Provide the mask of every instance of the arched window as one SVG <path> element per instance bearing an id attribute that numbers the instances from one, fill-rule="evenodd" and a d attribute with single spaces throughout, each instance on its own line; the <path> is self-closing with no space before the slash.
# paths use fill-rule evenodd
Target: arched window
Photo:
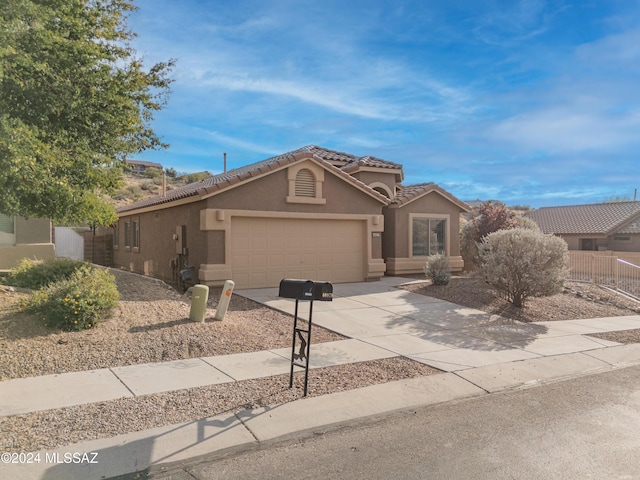
<path id="1" fill-rule="evenodd" d="M 303 168 L 297 172 L 295 180 L 295 197 L 308 197 L 315 198 L 316 194 L 316 182 L 314 174 L 308 168 Z"/>

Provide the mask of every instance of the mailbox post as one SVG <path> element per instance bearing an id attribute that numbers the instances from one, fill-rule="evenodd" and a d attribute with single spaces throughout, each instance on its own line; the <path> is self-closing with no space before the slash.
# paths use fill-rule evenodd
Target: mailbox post
<path id="1" fill-rule="evenodd" d="M 293 331 L 290 375 L 289 388 L 293 387 L 293 380 L 294 366 L 298 366 L 305 369 L 304 392 L 305 397 L 307 393 L 312 324 L 313 300 L 326 301 L 332 301 L 333 295 L 333 285 L 329 282 L 319 282 L 310 280 L 288 279 L 284 279 L 280 281 L 279 296 L 283 298 L 291 298 L 296 300 Z M 308 325 L 307 329 L 298 327 L 298 312 L 299 300 L 310 300 Z M 299 353 L 296 354 L 296 339 L 299 338 L 301 343 Z M 296 363 L 296 360 L 305 360 L 305 364 Z"/>

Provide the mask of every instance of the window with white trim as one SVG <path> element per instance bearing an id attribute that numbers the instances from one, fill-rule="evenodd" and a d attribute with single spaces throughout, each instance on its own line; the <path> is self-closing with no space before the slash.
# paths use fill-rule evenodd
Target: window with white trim
<path id="1" fill-rule="evenodd" d="M 412 217 L 412 256 L 428 256 L 438 254 L 446 254 L 446 219 L 439 218 L 417 217 Z"/>

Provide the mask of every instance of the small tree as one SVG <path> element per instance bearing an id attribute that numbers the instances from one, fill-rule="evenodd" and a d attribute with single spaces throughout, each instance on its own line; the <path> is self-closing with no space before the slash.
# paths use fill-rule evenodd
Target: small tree
<path id="1" fill-rule="evenodd" d="M 499 230 L 503 230 L 517 227 L 516 213 L 507 208 L 502 202 L 487 201 L 483 203 L 479 209 L 479 215 L 475 217 L 471 221 L 475 228 L 475 241 L 480 242 L 489 234 Z"/>
<path id="2" fill-rule="evenodd" d="M 560 238 L 530 229 L 516 228 L 494 232 L 488 235 L 479 246 L 479 254 L 482 271 L 487 281 L 491 285 L 509 301 L 518 307 L 524 307 L 527 298 L 531 297 L 548 296 L 560 293 L 568 274 L 568 251 L 566 242 Z"/>
<path id="3" fill-rule="evenodd" d="M 478 214 L 467 223 L 463 228 L 461 232 L 461 252 L 466 270 L 475 270 L 479 265 L 480 261 L 478 255 L 478 245 L 487 235 L 496 231 L 514 228 L 518 226 L 518 216 L 501 202 L 493 201 L 488 201 L 483 203 L 478 210 Z"/>
<path id="4" fill-rule="evenodd" d="M 441 254 L 437 254 L 429 256 L 424 269 L 426 277 L 430 279 L 434 285 L 445 285 L 449 283 L 451 276 L 449 263 L 447 257 Z"/>

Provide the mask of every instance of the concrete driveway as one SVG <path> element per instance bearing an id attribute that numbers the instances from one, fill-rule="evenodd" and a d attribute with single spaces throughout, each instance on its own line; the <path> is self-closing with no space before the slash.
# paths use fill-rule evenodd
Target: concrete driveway
<path id="1" fill-rule="evenodd" d="M 456 371 L 496 364 L 594 350 L 620 344 L 587 336 L 591 333 L 640 328 L 640 316 L 537 323 L 523 323 L 401 289 L 396 287 L 414 280 L 397 277 L 383 277 L 380 281 L 342 284 L 334 284 L 334 298 L 332 302 L 315 301 L 313 305 L 313 323 L 364 343 L 376 346 L 445 371 Z M 278 288 L 238 290 L 238 294 L 289 314 L 294 315 L 295 300 L 278 298 Z M 301 300 L 298 313 L 301 318 L 308 319 L 309 303 Z"/>

